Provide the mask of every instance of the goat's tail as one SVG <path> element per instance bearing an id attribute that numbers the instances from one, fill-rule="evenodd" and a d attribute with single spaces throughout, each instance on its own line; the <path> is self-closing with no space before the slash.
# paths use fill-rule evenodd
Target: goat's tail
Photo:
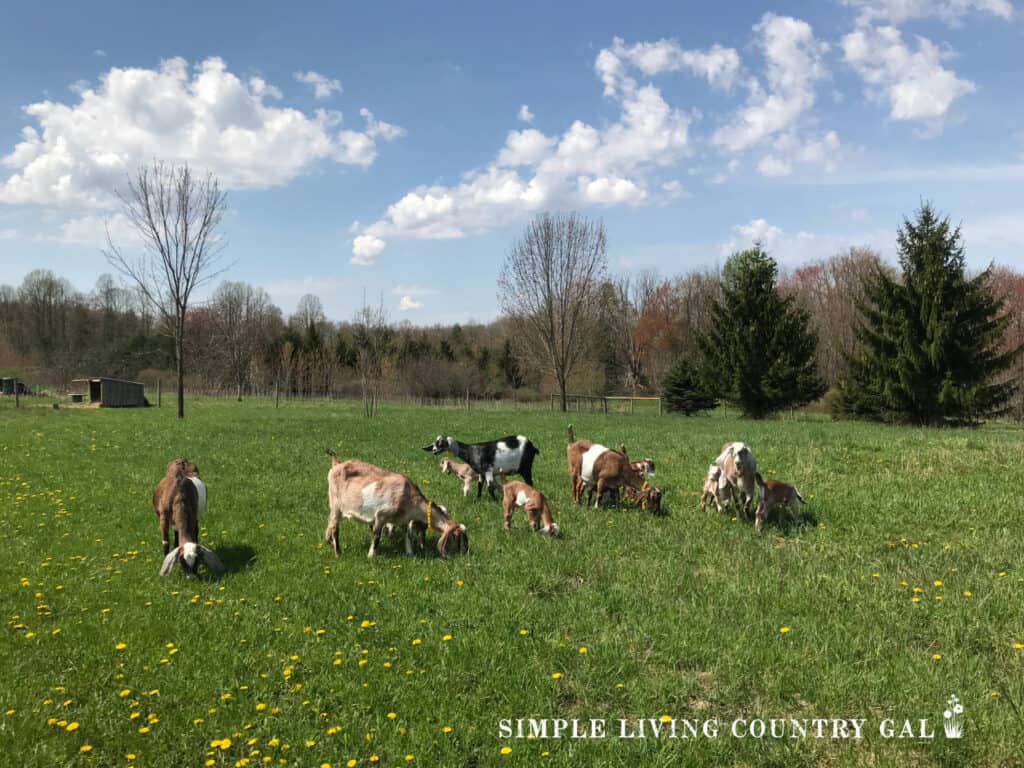
<path id="1" fill-rule="evenodd" d="M 765 482 L 763 478 L 759 472 L 755 472 L 755 479 L 757 484 L 762 487 L 765 487 Z"/>
<path id="2" fill-rule="evenodd" d="M 794 492 L 796 496 L 796 497 L 801 503 L 805 504 L 807 503 L 803 496 L 800 493 L 794 486 Z"/>
<path id="3" fill-rule="evenodd" d="M 568 442 L 571 443 L 575 442 L 574 432 L 572 424 L 569 424 L 567 430 L 568 438 Z"/>
<path id="4" fill-rule="evenodd" d="M 332 465 L 335 465 L 341 463 L 340 456 L 339 458 L 338 454 L 331 448 L 326 449 L 326 453 L 332 457 Z"/>

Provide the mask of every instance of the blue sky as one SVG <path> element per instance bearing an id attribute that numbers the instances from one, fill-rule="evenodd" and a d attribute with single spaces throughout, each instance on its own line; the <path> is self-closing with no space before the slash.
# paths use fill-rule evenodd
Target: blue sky
<path id="1" fill-rule="evenodd" d="M 729 252 L 760 238 L 786 268 L 868 244 L 892 259 L 895 228 L 925 198 L 962 223 L 972 267 L 993 261 L 1024 269 L 1024 100 L 1020 99 L 1024 8 L 1010 0 L 839 0 L 783 3 L 479 3 L 305 4 L 300 12 L 279 3 L 179 3 L 173 12 L 109 2 L 5 8 L 0 40 L 0 282 L 15 285 L 33 268 L 49 267 L 86 292 L 109 267 L 100 252 L 105 224 L 127 246 L 132 237 L 118 213 L 114 192 L 138 163 L 159 157 L 211 168 L 230 191 L 225 277 L 262 285 L 287 314 L 305 292 L 319 295 L 330 319 L 349 319 L 364 297 L 381 297 L 393 320 L 419 324 L 490 319 L 498 313 L 494 281 L 505 253 L 525 222 L 538 211 L 576 209 L 605 220 L 613 272 L 652 268 L 669 275 L 720 263 Z"/>

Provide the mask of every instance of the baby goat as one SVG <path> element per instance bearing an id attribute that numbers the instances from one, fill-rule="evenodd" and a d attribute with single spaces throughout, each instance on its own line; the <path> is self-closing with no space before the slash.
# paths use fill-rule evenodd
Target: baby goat
<path id="1" fill-rule="evenodd" d="M 525 436 L 507 436 L 498 440 L 469 444 L 464 444 L 449 436 L 439 435 L 432 444 L 423 449 L 436 455 L 448 451 L 465 461 L 478 475 L 478 498 L 481 498 L 483 484 L 486 479 L 490 497 L 496 500 L 495 489 L 495 478 L 499 473 L 510 474 L 520 474 L 527 483 L 532 485 L 532 466 L 534 459 L 540 452 Z"/>
<path id="2" fill-rule="evenodd" d="M 757 471 L 757 463 L 754 455 L 747 445 L 741 442 L 729 442 L 724 445 L 720 454 L 714 462 L 722 471 L 722 476 L 733 492 L 733 495 L 738 504 L 742 497 L 744 513 L 749 516 L 752 501 L 758 494 L 758 488 L 755 478 Z"/>
<path id="3" fill-rule="evenodd" d="M 764 480 L 760 474 L 756 473 L 756 481 L 761 489 L 761 499 L 756 512 L 756 520 L 755 527 L 758 533 L 762 532 L 769 511 L 776 505 L 787 505 L 795 516 L 799 514 L 797 501 L 806 504 L 805 500 L 794 486 L 775 480 Z"/>
<path id="4" fill-rule="evenodd" d="M 707 499 L 711 498 L 715 504 L 718 512 L 722 512 L 724 507 L 728 505 L 732 497 L 732 489 L 725 480 L 721 469 L 714 464 L 710 464 L 705 480 L 700 501 L 702 513 L 706 510 Z"/>
<path id="5" fill-rule="evenodd" d="M 661 508 L 661 491 L 648 485 L 632 467 L 626 454 L 612 450 L 600 444 L 593 444 L 580 455 L 580 475 L 574 491 L 574 500 L 579 504 L 585 487 L 588 492 L 588 506 L 594 497 L 596 490 L 597 500 L 594 507 L 597 508 L 605 491 L 624 487 L 634 501 L 645 508 L 657 513 Z M 576 445 L 584 441 L 577 441 Z"/>
<path id="6" fill-rule="evenodd" d="M 479 480 L 477 473 L 467 464 L 455 462 L 448 458 L 444 458 L 440 465 L 441 471 L 446 474 L 452 474 L 463 480 L 463 493 L 465 499 L 468 495 L 471 485 Z"/>
<path id="7" fill-rule="evenodd" d="M 510 531 L 514 506 L 523 507 L 527 515 L 531 529 L 554 537 L 559 535 L 560 531 L 559 526 L 554 522 L 546 499 L 543 494 L 522 481 L 509 481 L 502 477 L 503 485 L 503 498 L 504 528 Z M 543 528 L 539 525 L 543 521 Z"/>
<path id="8" fill-rule="evenodd" d="M 332 466 L 327 476 L 330 512 L 324 540 L 333 546 L 335 554 L 339 555 L 338 526 L 340 518 L 350 518 L 369 524 L 372 536 L 368 557 L 373 557 L 386 526 L 406 527 L 405 546 L 407 554 L 414 554 L 415 545 L 424 545 L 426 531 L 432 527 L 440 533 L 437 549 L 441 557 L 445 558 L 451 550 L 468 551 L 468 537 L 465 526 L 449 518 L 446 507 L 427 500 L 418 487 L 404 475 L 386 471 L 373 465 L 355 460 L 342 461 L 333 450 L 327 449 L 332 458 Z"/>
<path id="9" fill-rule="evenodd" d="M 167 575 L 179 559 L 188 576 L 195 576 L 197 563 L 201 561 L 215 574 L 223 573 L 225 568 L 215 553 L 199 544 L 199 518 L 206 502 L 206 489 L 199 477 L 199 471 L 194 463 L 185 458 L 169 461 L 165 475 L 154 489 L 153 500 L 154 511 L 159 519 L 165 557 L 159 572 L 161 576 Z M 171 550 L 169 539 L 169 527 L 173 524 L 175 531 L 175 547 Z"/>

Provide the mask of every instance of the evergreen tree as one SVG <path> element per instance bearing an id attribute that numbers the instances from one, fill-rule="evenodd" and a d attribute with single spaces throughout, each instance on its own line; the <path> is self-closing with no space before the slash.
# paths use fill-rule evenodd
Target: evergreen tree
<path id="1" fill-rule="evenodd" d="M 701 380 L 695 365 L 685 357 L 678 357 L 664 378 L 662 395 L 667 411 L 687 415 L 691 415 L 699 411 L 712 409 L 717 405 L 717 401 Z"/>
<path id="2" fill-rule="evenodd" d="M 825 387 L 815 368 L 814 357 L 816 338 L 809 325 L 809 315 L 789 298 L 780 296 L 776 286 L 777 266 L 758 243 L 753 248 L 733 255 L 726 263 L 723 273 L 721 298 L 712 306 L 710 328 L 697 339 L 701 357 L 701 377 L 718 397 L 738 406 L 747 417 L 762 418 L 783 408 L 807 404 L 824 394 Z"/>
<path id="3" fill-rule="evenodd" d="M 515 357 L 510 339 L 506 338 L 501 351 L 498 361 L 498 368 L 501 373 L 505 383 L 513 389 L 517 389 L 523 385 L 523 376 L 517 361 Z"/>
<path id="4" fill-rule="evenodd" d="M 991 267 L 971 279 L 965 275 L 965 256 L 959 227 L 951 227 L 948 217 L 940 219 L 930 204 L 924 203 L 913 221 L 905 219 L 896 236 L 902 279 L 897 281 L 878 269 L 865 283 L 865 294 L 857 334 L 864 348 L 861 357 L 853 359 L 833 409 L 837 414 L 929 425 L 974 423 L 981 418 L 1006 412 L 1017 385 L 1011 381 L 996 381 L 997 376 L 1008 369 L 1022 348 L 1004 350 L 1003 343 L 1010 317 L 1000 315 L 1004 301 L 995 297 L 990 285 Z"/>

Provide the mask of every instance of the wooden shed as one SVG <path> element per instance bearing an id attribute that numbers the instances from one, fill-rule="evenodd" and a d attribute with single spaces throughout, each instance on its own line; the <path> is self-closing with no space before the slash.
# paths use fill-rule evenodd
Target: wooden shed
<path id="1" fill-rule="evenodd" d="M 72 388 L 82 390 L 83 397 L 87 402 L 105 407 L 141 407 L 146 405 L 144 393 L 144 387 L 143 383 L 110 378 L 101 377 L 95 378 L 72 380 Z"/>

